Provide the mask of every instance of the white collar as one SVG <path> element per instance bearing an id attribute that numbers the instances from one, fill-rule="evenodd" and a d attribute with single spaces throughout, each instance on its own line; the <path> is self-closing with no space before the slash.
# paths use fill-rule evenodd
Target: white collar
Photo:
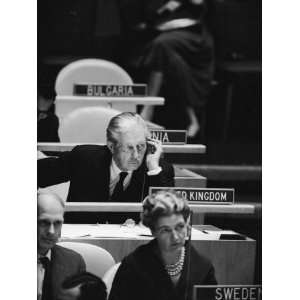
<path id="1" fill-rule="evenodd" d="M 133 171 L 122 171 L 116 164 L 113 158 L 112 157 L 111 169 L 110 167 L 111 174 L 111 178 L 115 178 L 122 172 L 126 172 L 130 175 L 131 175 Z"/>
<path id="2" fill-rule="evenodd" d="M 51 249 L 49 249 L 47 253 L 45 254 L 47 255 L 42 255 L 38 253 L 38 258 L 45 257 L 47 257 L 49 260 L 50 262 L 51 258 L 51 252 L 52 254 Z"/>

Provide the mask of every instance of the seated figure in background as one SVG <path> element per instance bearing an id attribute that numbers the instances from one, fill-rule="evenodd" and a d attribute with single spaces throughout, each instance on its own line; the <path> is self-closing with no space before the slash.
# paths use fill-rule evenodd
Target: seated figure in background
<path id="1" fill-rule="evenodd" d="M 54 94 L 48 91 L 50 88 L 43 87 L 38 90 L 37 99 L 37 142 L 59 142 L 58 130 L 59 126 L 59 121 L 56 115 L 55 116 L 53 103 L 54 99 Z"/>
<path id="2" fill-rule="evenodd" d="M 149 227 L 154 237 L 154 239 L 147 244 L 140 246 L 133 252 L 124 258 L 115 276 L 109 298 L 109 300 L 136 300 L 141 299 L 145 300 L 186 299 L 191 299 L 192 293 L 192 288 L 195 284 L 210 285 L 216 284 L 214 269 L 210 261 L 197 253 L 188 240 L 190 229 L 188 222 L 190 214 L 190 210 L 187 201 L 173 191 L 161 191 L 146 198 L 143 204 L 143 211 L 141 215 L 142 221 L 145 226 Z"/>
<path id="3" fill-rule="evenodd" d="M 61 294 L 62 290 L 62 283 L 67 277 L 75 275 L 85 271 L 85 264 L 81 255 L 69 249 L 60 246 L 56 244 L 61 235 L 61 230 L 64 219 L 64 202 L 57 195 L 44 192 L 42 193 L 38 193 L 37 202 L 37 276 L 37 296 L 38 300 L 44 300 L 63 299 Z"/>
<path id="4" fill-rule="evenodd" d="M 162 120 L 170 123 L 160 123 L 168 128 L 172 128 L 185 125 L 188 136 L 192 138 L 199 134 L 200 130 L 199 116 L 208 99 L 214 68 L 213 40 L 205 21 L 205 17 L 207 9 L 206 0 L 152 0 L 143 2 L 143 6 L 140 10 L 143 19 L 134 28 L 141 31 L 151 39 L 142 48 L 141 53 L 135 53 L 138 67 L 142 68 L 148 75 L 148 92 L 150 96 L 164 96 L 166 100 L 167 112 Z M 152 120 L 154 116 L 154 106 L 144 106 L 140 115 L 146 120 Z M 129 0 L 120 0 L 122 4 L 123 15 L 130 14 Z M 173 110 L 174 118 L 170 114 L 170 108 Z M 177 118 L 180 111 L 181 118 Z"/>
<path id="5" fill-rule="evenodd" d="M 77 202 L 142 202 L 148 192 L 150 186 L 174 186 L 174 167 L 161 159 L 162 149 L 161 142 L 150 138 L 150 134 L 144 121 L 137 113 L 125 112 L 116 116 L 111 119 L 107 129 L 107 146 L 91 145 L 84 145 L 76 146 L 71 152 L 65 152 L 59 157 L 51 157 L 38 160 L 38 187 L 44 187 L 70 181 L 68 201 Z M 81 220 L 78 214 L 76 218 L 76 223 L 94 223 L 99 222 L 122 223 L 128 218 L 139 219 L 138 213 L 95 213 L 93 218 L 91 212 Z M 73 223 L 71 217 L 77 215 L 73 213 L 68 218 L 68 223 Z M 85 213 L 79 213 L 82 217 Z"/>

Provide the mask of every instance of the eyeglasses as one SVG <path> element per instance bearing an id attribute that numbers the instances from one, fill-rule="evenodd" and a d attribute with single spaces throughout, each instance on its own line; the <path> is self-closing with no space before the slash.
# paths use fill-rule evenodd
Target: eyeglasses
<path id="1" fill-rule="evenodd" d="M 157 229 L 157 233 L 160 235 L 171 235 L 173 233 L 174 229 L 176 233 L 180 235 L 184 233 L 187 227 L 186 223 L 182 223 L 178 224 L 173 228 L 167 226 L 163 226 Z"/>
<path id="2" fill-rule="evenodd" d="M 143 153 L 146 149 L 146 143 L 142 144 L 139 144 L 135 146 L 129 145 L 119 145 L 119 147 L 117 147 L 121 150 L 120 151 L 130 154 L 133 153 L 136 148 L 137 153 L 139 154 Z"/>

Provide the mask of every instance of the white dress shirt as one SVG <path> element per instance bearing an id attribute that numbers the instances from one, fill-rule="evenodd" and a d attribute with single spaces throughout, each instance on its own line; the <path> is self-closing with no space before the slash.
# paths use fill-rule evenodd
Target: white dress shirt
<path id="1" fill-rule="evenodd" d="M 112 158 L 112 161 L 110 167 L 110 178 L 109 193 L 110 197 L 113 193 L 114 189 L 116 185 L 119 181 L 120 177 L 120 173 L 124 171 L 120 170 Z M 133 171 L 126 171 L 128 174 L 125 178 L 123 184 L 123 189 L 126 190 L 126 189 L 129 185 L 131 180 Z M 162 169 L 159 165 L 159 167 L 153 170 L 147 172 L 147 175 L 150 176 L 154 176 L 158 174 L 162 171 Z"/>
<path id="2" fill-rule="evenodd" d="M 120 177 L 120 173 L 124 171 L 120 170 L 112 158 L 112 162 L 110 166 L 110 178 L 109 193 L 110 197 L 113 193 L 114 189 L 116 185 L 119 181 Z M 123 189 L 126 190 L 126 189 L 130 183 L 131 178 L 132 176 L 132 172 L 134 171 L 127 171 L 128 175 L 125 178 L 123 184 Z"/>

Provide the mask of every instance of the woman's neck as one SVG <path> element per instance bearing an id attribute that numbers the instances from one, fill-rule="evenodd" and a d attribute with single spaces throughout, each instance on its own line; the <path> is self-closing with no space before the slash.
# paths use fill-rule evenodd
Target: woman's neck
<path id="1" fill-rule="evenodd" d="M 160 254 L 163 261 L 165 265 L 168 265 L 176 263 L 180 258 L 182 250 L 182 248 L 178 249 L 174 250 L 176 251 L 160 251 Z"/>

